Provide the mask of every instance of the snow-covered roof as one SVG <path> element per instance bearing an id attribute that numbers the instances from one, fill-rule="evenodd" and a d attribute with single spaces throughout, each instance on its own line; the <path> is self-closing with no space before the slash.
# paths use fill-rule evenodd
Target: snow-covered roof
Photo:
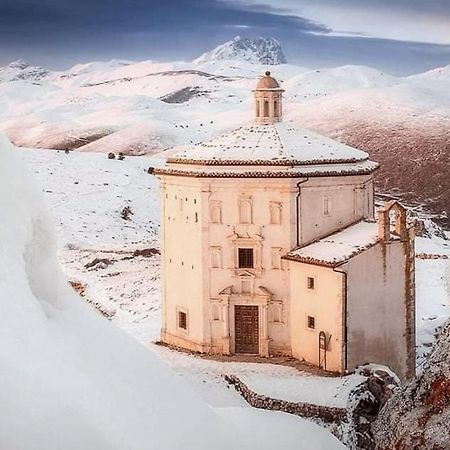
<path id="1" fill-rule="evenodd" d="M 284 165 L 289 166 L 300 165 L 361 162 L 368 160 L 368 154 L 359 150 L 304 129 L 297 128 L 286 122 L 267 125 L 252 125 L 239 128 L 218 138 L 207 142 L 181 147 L 179 153 L 168 159 L 169 163 L 216 165 Z"/>
<path id="2" fill-rule="evenodd" d="M 337 267 L 353 257 L 372 247 L 379 241 L 378 232 L 378 224 L 375 222 L 361 221 L 346 228 L 338 232 L 307 245 L 296 249 L 283 256 L 284 259 L 305 263 L 330 267 Z"/>

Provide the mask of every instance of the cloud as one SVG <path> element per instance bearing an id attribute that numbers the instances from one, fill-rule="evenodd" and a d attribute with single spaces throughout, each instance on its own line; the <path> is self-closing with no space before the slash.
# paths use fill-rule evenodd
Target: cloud
<path id="1" fill-rule="evenodd" d="M 269 11 L 275 15 L 294 15 L 317 23 L 329 29 L 332 35 L 359 36 L 395 40 L 439 44 L 450 44 L 450 0 L 372 0 L 368 1 L 354 0 L 317 0 L 313 2 L 308 0 L 277 0 L 275 9 L 273 1 L 265 0 L 229 0 L 229 3 L 254 10 Z M 314 34 L 327 34 L 330 32 L 313 30 Z"/>

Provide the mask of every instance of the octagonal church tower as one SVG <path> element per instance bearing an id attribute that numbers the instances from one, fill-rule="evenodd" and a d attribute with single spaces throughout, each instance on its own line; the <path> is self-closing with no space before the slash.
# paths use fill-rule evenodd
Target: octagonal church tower
<path id="1" fill-rule="evenodd" d="M 378 226 L 374 222 L 373 174 L 377 166 L 366 153 L 282 121 L 282 89 L 268 71 L 258 82 L 255 91 L 255 124 L 242 127 L 211 141 L 183 147 L 163 167 L 153 170 L 161 182 L 162 204 L 162 291 L 163 299 L 161 340 L 167 344 L 199 352 L 222 354 L 292 355 L 333 371 L 344 372 L 363 362 L 359 355 L 353 355 L 347 345 L 351 341 L 347 328 L 348 310 L 348 294 L 343 275 L 328 264 L 329 273 L 319 265 L 309 264 L 295 253 L 326 237 L 361 224 L 368 228 L 356 233 L 357 246 L 369 246 L 378 239 Z M 402 349 L 387 359 L 375 353 L 369 357 L 380 364 L 400 359 L 407 345 L 405 340 Z M 403 325 L 406 312 L 402 310 L 402 316 L 388 333 L 394 335 L 405 330 Z M 375 342 L 368 334 L 367 346 L 357 351 L 363 352 Z M 390 345 L 389 336 L 385 342 L 376 345 Z M 355 328 L 355 340 L 360 330 Z M 399 294 L 399 303 L 405 299 Z M 309 298 L 315 292 L 316 299 Z"/>

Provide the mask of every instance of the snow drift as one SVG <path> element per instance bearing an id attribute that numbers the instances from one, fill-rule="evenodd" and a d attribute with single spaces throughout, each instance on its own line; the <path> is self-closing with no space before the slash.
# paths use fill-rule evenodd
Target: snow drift
<path id="1" fill-rule="evenodd" d="M 58 266 L 52 226 L 36 188 L 17 161 L 6 139 L 2 137 L 0 143 L 0 167 L 2 220 L 0 224 L 0 334 L 0 375 L 2 415 L 0 426 L 0 448 L 12 450 L 17 449 L 145 449 L 212 448 L 229 448 L 224 426 L 211 410 L 173 376 L 152 353 L 135 343 L 82 304 L 69 287 Z M 200 429 L 209 430 L 199 434 Z"/>
<path id="2" fill-rule="evenodd" d="M 6 138 L 0 135 L 0 207 L 2 214 L 0 225 L 0 376 L 2 415 L 0 423 L 0 448 L 11 450 L 93 449 L 98 450 L 150 449 L 167 450 L 189 449 L 270 448 L 272 436 L 277 436 L 277 443 L 282 449 L 297 448 L 303 441 L 310 449 L 343 448 L 330 434 L 313 424 L 277 413 L 267 427 L 267 414 L 245 408 L 236 411 L 241 417 L 240 425 L 233 422 L 233 411 L 222 411 L 219 416 L 193 392 L 152 353 L 99 316 L 80 300 L 69 287 L 58 265 L 53 227 L 40 194 L 29 174 L 24 170 Z"/>

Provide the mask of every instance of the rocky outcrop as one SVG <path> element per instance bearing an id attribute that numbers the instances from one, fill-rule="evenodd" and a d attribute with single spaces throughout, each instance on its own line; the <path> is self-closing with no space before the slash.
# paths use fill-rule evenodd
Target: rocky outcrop
<path id="1" fill-rule="evenodd" d="M 320 405 L 303 402 L 292 402 L 273 398 L 259 394 L 253 391 L 237 377 L 232 375 L 225 376 L 225 380 L 237 390 L 250 405 L 256 408 L 284 412 L 312 420 L 325 427 L 345 444 L 351 450 L 375 450 L 375 442 L 371 428 L 372 423 L 376 420 L 379 410 L 399 385 L 399 380 L 392 372 L 380 366 L 367 366 L 360 369 L 360 374 L 367 378 L 350 394 L 347 407 L 340 407 Z"/>
<path id="2" fill-rule="evenodd" d="M 413 450 L 417 449 L 430 450 L 450 450 L 450 321 L 442 330 L 434 349 L 424 366 L 422 372 L 411 382 L 396 391 L 381 410 L 372 428 L 377 450 Z"/>
<path id="3" fill-rule="evenodd" d="M 286 64 L 287 61 L 280 44 L 276 39 L 260 37 L 254 38 L 243 38 L 237 35 L 233 40 L 229 41 L 202 55 L 193 62 L 196 63 L 205 63 L 223 60 L 235 60 L 248 62 L 256 64 L 268 64 L 273 65 Z"/>

